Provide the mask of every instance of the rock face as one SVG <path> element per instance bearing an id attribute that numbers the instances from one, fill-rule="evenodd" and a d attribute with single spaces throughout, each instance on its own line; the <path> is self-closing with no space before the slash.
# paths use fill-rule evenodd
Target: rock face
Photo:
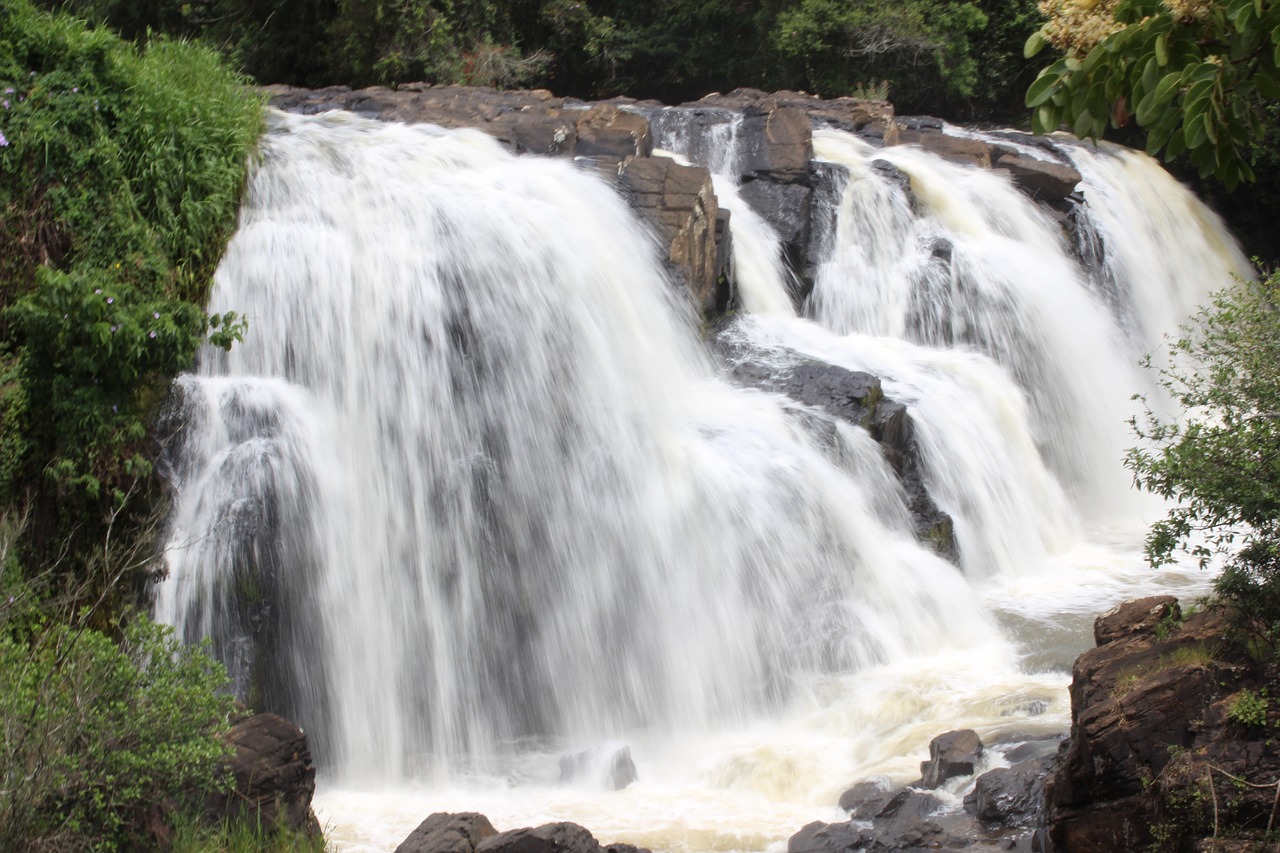
<path id="1" fill-rule="evenodd" d="M 260 713 L 245 718 L 234 724 L 224 739 L 233 752 L 226 762 L 235 786 L 230 793 L 213 795 L 206 802 L 208 813 L 216 818 L 247 820 L 269 826 L 279 824 L 295 831 L 303 831 L 314 837 L 320 837 L 320 827 L 310 807 L 315 788 L 315 771 L 305 733 L 291 721 L 270 713 Z"/>
<path id="2" fill-rule="evenodd" d="M 1046 785 L 1053 849 L 1078 853 L 1149 849 L 1191 849 L 1208 837 L 1241 839 L 1261 834 L 1273 819 L 1280 768 L 1280 754 L 1271 743 L 1277 714 L 1263 695 L 1280 674 L 1274 664 L 1258 665 L 1242 647 L 1226 641 L 1226 616 L 1210 609 L 1181 619 L 1175 602 L 1164 596 L 1127 603 L 1098 618 L 1094 631 L 1101 645 L 1080 655 L 1073 669 L 1071 740 Z"/>
<path id="3" fill-rule="evenodd" d="M 710 313 L 726 308 L 729 292 L 717 286 L 720 280 L 715 236 L 718 207 L 709 172 L 705 168 L 682 166 L 667 158 L 630 157 L 622 165 L 618 173 L 617 183 L 636 211 L 653 226 L 667 252 L 669 265 L 674 275 L 683 282 L 699 312 Z"/>

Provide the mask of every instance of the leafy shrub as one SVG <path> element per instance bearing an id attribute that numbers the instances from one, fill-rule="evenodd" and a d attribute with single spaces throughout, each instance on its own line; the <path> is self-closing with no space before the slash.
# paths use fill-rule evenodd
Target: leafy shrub
<path id="1" fill-rule="evenodd" d="M 1228 712 L 1228 717 L 1237 724 L 1247 728 L 1266 726 L 1269 701 L 1264 695 L 1260 695 L 1246 688 L 1236 695 Z"/>
<path id="2" fill-rule="evenodd" d="M 41 626 L 30 637 L 7 631 L 0 635 L 0 848 L 7 850 L 44 849 L 131 849 L 141 842 L 135 835 L 148 808 L 180 793 L 211 790 L 219 783 L 216 772 L 225 749 L 217 734 L 225 729 L 234 699 L 222 691 L 226 681 L 224 669 L 201 649 L 179 645 L 169 629 L 140 616 L 123 629 L 119 642 L 99 631 L 58 623 Z"/>

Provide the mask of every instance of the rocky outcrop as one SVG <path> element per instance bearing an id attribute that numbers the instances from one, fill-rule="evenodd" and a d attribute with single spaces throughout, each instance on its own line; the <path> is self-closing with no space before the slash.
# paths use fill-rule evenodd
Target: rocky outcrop
<path id="1" fill-rule="evenodd" d="M 1280 755 L 1272 741 L 1277 714 L 1266 697 L 1280 675 L 1274 664 L 1257 664 L 1242 646 L 1229 641 L 1225 614 L 1211 609 L 1183 618 L 1170 596 L 1127 603 L 1097 619 L 1095 634 L 1101 644 L 1079 656 L 1073 669 L 1071 739 L 1045 788 L 1050 812 L 1050 834 L 1056 850 L 1078 853 L 1140 849 L 1193 850 L 1207 838 L 1247 840 L 1254 843 L 1276 820 L 1277 793 L 1280 789 Z"/>
<path id="2" fill-rule="evenodd" d="M 474 813 L 436 813 L 428 817 L 396 849 L 396 853 L 650 853 L 646 849 L 627 844 L 601 845 L 588 830 L 574 823 L 561 822 L 497 832 L 485 816 Z"/>
<path id="3" fill-rule="evenodd" d="M 310 807 L 315 788 L 315 771 L 305 733 L 291 721 L 270 713 L 258 713 L 244 718 L 234 724 L 223 738 L 231 751 L 225 763 L 233 784 L 231 791 L 211 795 L 206 802 L 207 813 L 215 819 L 246 820 L 256 825 L 281 826 L 316 837 L 320 837 L 320 826 Z"/>
<path id="4" fill-rule="evenodd" d="M 624 162 L 618 172 L 617 184 L 637 212 L 654 228 L 667 252 L 668 263 L 673 275 L 682 281 L 699 312 L 710 313 L 725 309 L 728 301 L 727 286 L 723 286 L 717 264 L 716 227 L 718 207 L 709 172 L 701 167 L 687 167 L 665 158 L 631 157 Z"/>

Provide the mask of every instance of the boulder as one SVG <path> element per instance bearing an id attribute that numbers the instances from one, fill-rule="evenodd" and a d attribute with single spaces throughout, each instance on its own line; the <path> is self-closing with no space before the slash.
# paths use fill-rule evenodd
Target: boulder
<path id="1" fill-rule="evenodd" d="M 983 754 L 983 746 L 978 735 L 973 730 L 960 730 L 946 733 L 933 739 L 929 745 L 930 759 L 920 764 L 924 788 L 937 788 L 953 777 L 972 775 Z"/>
<path id="2" fill-rule="evenodd" d="M 1094 626 L 1094 637 L 1096 646 L 1103 646 L 1117 639 L 1142 634 L 1153 634 L 1161 623 L 1181 621 L 1181 611 L 1176 598 L 1167 594 L 1123 602 L 1096 618 Z"/>
<path id="3" fill-rule="evenodd" d="M 992 162 L 990 146 L 982 140 L 952 135 L 945 132 L 945 123 L 933 117 L 900 117 L 896 119 L 899 126 L 896 144 L 916 144 L 925 150 L 951 161 L 978 166 L 987 169 L 991 168 Z"/>
<path id="4" fill-rule="evenodd" d="M 498 834 L 496 830 L 485 816 L 477 813 L 434 813 L 428 817 L 396 848 L 395 853 L 473 853 L 482 840 Z"/>
<path id="5" fill-rule="evenodd" d="M 206 812 L 216 819 L 245 820 L 270 826 L 279 825 L 317 837 L 322 833 L 311 807 L 315 786 L 315 771 L 305 733 L 291 721 L 269 713 L 259 713 L 238 720 L 223 737 L 231 752 L 225 762 L 234 786 L 231 791 L 212 794 L 206 800 Z"/>
<path id="6" fill-rule="evenodd" d="M 637 779 L 637 771 L 628 745 L 620 745 L 584 750 L 561 756 L 559 760 L 559 779 L 561 783 L 585 782 L 603 787 L 608 790 L 622 790 Z"/>
<path id="7" fill-rule="evenodd" d="M 580 825 L 568 822 L 556 822 L 532 828 L 524 828 L 506 831 L 484 838 L 475 848 L 476 853 L 600 853 L 601 846 L 591 833 Z"/>
<path id="8" fill-rule="evenodd" d="M 723 309 L 728 294 L 718 288 L 717 252 L 715 237 L 718 207 L 709 172 L 704 168 L 682 166 L 667 158 L 630 157 L 624 161 L 619 171 L 617 184 L 639 215 L 653 227 L 667 252 L 670 267 L 675 275 L 685 286 L 699 311 L 708 313 Z"/>

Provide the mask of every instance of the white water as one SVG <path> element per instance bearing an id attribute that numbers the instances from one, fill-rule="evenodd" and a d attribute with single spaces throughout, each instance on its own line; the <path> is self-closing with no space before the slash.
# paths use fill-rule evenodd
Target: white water
<path id="1" fill-rule="evenodd" d="M 1085 644 L 1092 615 L 1119 599 L 1160 586 L 1194 593 L 1206 580 L 1191 570 L 1148 574 L 1139 555 L 1144 506 L 1129 499 L 1115 451 L 1128 394 L 1130 329 L 1162 329 L 1169 318 L 1107 305 L 1047 222 L 997 177 L 946 166 L 910 150 L 879 152 L 908 174 L 925 210 L 917 218 L 858 165 L 872 155 L 840 137 L 821 152 L 854 170 L 836 244 L 807 321 L 779 313 L 745 321 L 734 334 L 780 361 L 801 355 L 883 375 L 887 394 L 910 405 L 934 499 L 954 516 L 966 574 L 916 545 L 893 477 L 867 434 L 843 423 L 811 433 L 794 404 L 719 380 L 697 337 L 695 319 L 663 278 L 650 241 L 608 187 L 565 163 L 513 158 L 480 134 L 383 125 L 336 114 L 311 118 L 274 116 L 238 232 L 220 269 L 210 311 L 241 310 L 251 323 L 246 341 L 184 380 L 186 443 L 176 470 L 179 504 L 156 611 L 190 638 L 211 635 L 239 678 L 306 726 L 322 769 L 318 808 L 340 850 L 390 850 L 432 810 L 484 811 L 500 829 L 568 818 L 602 838 L 671 850 L 765 850 L 813 819 L 835 820 L 839 791 L 877 773 L 909 782 L 934 734 L 968 725 L 993 742 L 1052 734 L 1066 729 L 1065 665 Z M 940 235 L 952 241 L 963 299 L 949 315 L 925 304 L 944 339 L 919 333 L 898 279 L 921 280 L 914 270 L 886 268 Z M 1201 270 L 1207 291 L 1238 261 L 1224 237 L 1156 239 L 1119 219 L 1097 225 L 1137 260 L 1163 250 L 1172 268 Z M 620 793 L 557 780 L 560 754 L 618 741 L 630 746 L 640 779 Z M 1117 256 L 1108 274 L 1136 293 L 1160 285 Z M 1165 206 L 1178 192 L 1162 177 L 1149 190 Z M 266 621 L 254 607 L 263 597 L 274 603 Z M 250 634 L 273 652 L 254 657 Z M 876 289 L 889 307 L 861 298 Z"/>

